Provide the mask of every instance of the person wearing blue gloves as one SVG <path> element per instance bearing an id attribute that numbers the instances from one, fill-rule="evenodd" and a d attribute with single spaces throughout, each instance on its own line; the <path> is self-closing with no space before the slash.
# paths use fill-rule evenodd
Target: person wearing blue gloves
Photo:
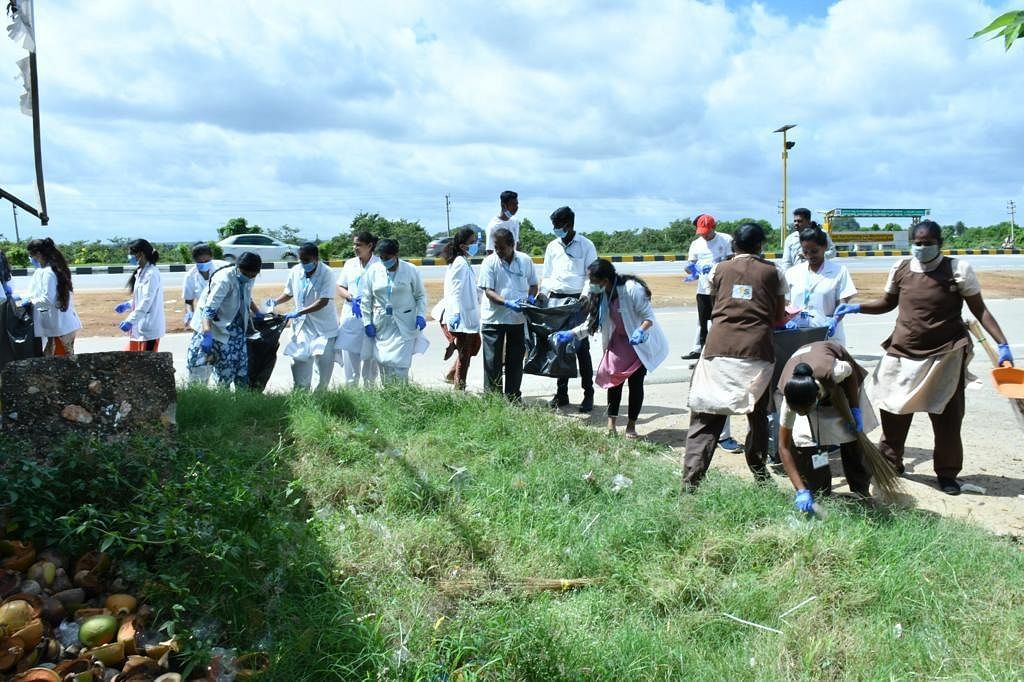
<path id="1" fill-rule="evenodd" d="M 413 355 L 425 352 L 429 345 L 422 331 L 426 326 L 427 297 L 418 268 L 399 258 L 400 243 L 392 239 L 383 239 L 376 249 L 381 261 L 368 267 L 363 278 L 361 289 L 361 309 L 364 334 L 373 341 L 374 356 L 380 368 L 381 378 L 384 383 L 408 382 Z"/>
<path id="2" fill-rule="evenodd" d="M 116 306 L 114 311 L 119 314 L 129 313 L 119 325 L 120 330 L 130 337 L 127 351 L 158 351 L 160 340 L 166 332 L 164 309 L 164 298 L 160 273 L 157 267 L 160 255 L 146 239 L 137 239 L 128 243 L 128 262 L 136 267 L 128 281 L 128 288 L 133 298 Z"/>
<path id="3" fill-rule="evenodd" d="M 870 432 L 878 425 L 863 383 L 868 374 L 842 345 L 833 340 L 808 344 L 796 350 L 783 369 L 777 386 L 783 397 L 780 408 L 780 427 L 779 450 L 783 467 L 797 491 L 797 507 L 802 511 L 809 511 L 815 495 L 830 495 L 832 490 L 829 452 L 839 447 L 844 473 L 851 492 L 865 498 L 870 496 L 870 476 L 857 443 L 858 434 Z M 836 386 L 841 387 L 854 419 L 852 424 L 840 417 L 831 400 L 831 389 Z"/>
<path id="4" fill-rule="evenodd" d="M 362 317 L 361 285 L 366 269 L 381 260 L 373 253 L 379 241 L 373 234 L 365 231 L 353 235 L 353 248 L 355 255 L 347 260 L 342 268 L 337 281 L 338 293 L 343 301 L 336 344 L 336 350 L 341 352 L 341 358 L 344 369 L 346 387 L 356 387 L 361 379 L 365 388 L 374 385 L 378 374 L 378 367 L 373 355 L 373 342 L 364 332 Z"/>
<path id="5" fill-rule="evenodd" d="M 45 339 L 43 353 L 47 356 L 58 356 L 73 357 L 76 334 L 83 327 L 75 309 L 71 273 L 65 258 L 51 238 L 31 239 L 26 246 L 31 265 L 34 269 L 27 296 L 20 301 L 20 305 L 31 305 L 35 337 Z"/>
<path id="6" fill-rule="evenodd" d="M 442 330 L 450 343 L 449 349 L 457 353 L 455 362 L 447 377 L 457 390 L 465 390 L 471 358 L 479 353 L 481 342 L 480 332 L 481 318 L 480 292 L 476 285 L 476 279 L 469 259 L 477 255 L 479 246 L 476 230 L 471 227 L 463 227 L 445 247 L 443 258 L 449 264 L 444 277 L 444 295 L 442 303 Z M 451 355 L 446 352 L 446 359 Z"/>
<path id="7" fill-rule="evenodd" d="M 478 285 L 484 294 L 481 309 L 481 326 L 484 372 L 484 390 L 503 393 L 507 399 L 516 402 L 521 400 L 521 385 L 526 342 L 526 316 L 521 312 L 523 303 L 532 302 L 538 291 L 538 280 L 532 259 L 526 254 L 515 250 L 515 237 L 511 231 L 501 228 L 495 231 L 493 241 L 494 251 L 483 260 L 478 277 Z"/>
<path id="8" fill-rule="evenodd" d="M 249 370 L 246 338 L 250 317 L 262 315 L 252 298 L 253 284 L 262 267 L 262 258 L 253 252 L 244 252 L 238 256 L 235 266 L 224 268 L 212 274 L 209 285 L 201 294 L 198 305 L 198 312 L 190 321 L 193 332 L 186 354 L 186 364 L 191 376 L 194 368 L 211 365 L 214 379 L 220 387 L 247 387 Z"/>
<path id="9" fill-rule="evenodd" d="M 911 238 L 913 257 L 903 259 L 892 267 L 881 298 L 861 304 L 846 303 L 836 307 L 834 321 L 858 313 L 877 315 L 899 309 L 894 331 L 882 345 L 886 352 L 871 377 L 871 392 L 880 411 L 882 434 L 879 449 L 899 474 L 904 474 L 904 448 L 914 413 L 927 412 L 931 421 L 934 437 L 933 463 L 939 489 L 950 495 L 960 494 L 960 485 L 957 479 L 963 464 L 961 426 L 965 411 L 965 387 L 972 350 L 971 338 L 961 317 L 963 303 L 999 345 L 1000 362 L 1012 365 L 1013 358 L 1003 332 L 983 301 L 979 281 L 972 267 L 966 261 L 941 255 L 942 231 L 937 223 L 928 219 L 914 226 Z"/>
<path id="10" fill-rule="evenodd" d="M 320 260 L 320 251 L 316 244 L 308 242 L 301 245 L 298 252 L 299 263 L 291 268 L 282 295 L 266 301 L 270 309 L 289 301 L 294 301 L 294 308 L 284 316 L 290 322 L 289 337 L 282 354 L 292 357 L 291 367 L 294 387 L 300 390 L 311 390 L 314 363 L 318 374 L 317 391 L 324 391 L 329 387 L 335 363 L 335 348 L 339 324 L 335 302 L 336 288 L 336 276 L 331 267 Z"/>
<path id="11" fill-rule="evenodd" d="M 226 261 L 214 259 L 214 253 L 212 247 L 207 242 L 197 242 L 191 248 L 191 255 L 193 263 L 186 272 L 183 282 L 182 295 L 185 304 L 184 323 L 188 327 L 196 311 L 196 304 L 201 293 L 208 285 L 211 273 L 229 265 Z"/>
<path id="12" fill-rule="evenodd" d="M 632 275 L 619 274 L 611 262 L 605 259 L 597 259 L 588 266 L 589 294 L 587 320 L 572 330 L 555 333 L 556 344 L 584 338 L 601 331 L 603 355 L 596 373 L 596 384 L 607 391 L 607 427 L 610 435 L 615 435 L 624 384 L 629 383 L 629 396 L 625 438 L 637 439 L 636 423 L 643 405 L 645 377 L 662 363 L 668 355 L 668 341 L 654 314 L 650 289 L 644 281 Z"/>

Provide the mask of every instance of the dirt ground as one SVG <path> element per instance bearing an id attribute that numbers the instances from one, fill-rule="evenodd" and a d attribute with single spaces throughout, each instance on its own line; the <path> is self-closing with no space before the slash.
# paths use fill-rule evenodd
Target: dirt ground
<path id="1" fill-rule="evenodd" d="M 120 336 L 117 325 L 123 317 L 113 312 L 114 306 L 126 299 L 126 291 L 84 291 L 75 293 L 75 305 L 84 327 L 83 336 Z M 695 305 L 695 285 L 682 285 L 679 277 L 674 275 L 659 275 L 645 278 L 651 288 L 656 307 L 685 307 Z M 995 271 L 979 273 L 985 297 L 993 299 L 1024 297 L 1024 280 L 1019 273 Z M 187 331 L 183 321 L 184 307 L 179 290 L 167 290 L 165 294 L 165 309 L 168 333 Z M 851 273 L 860 293 L 856 300 L 863 301 L 870 300 L 880 295 L 886 278 L 886 273 Z M 257 284 L 255 291 L 256 300 L 279 294 L 282 288 L 281 284 Z M 428 299 L 433 305 L 442 295 L 442 281 L 428 281 L 426 285 Z"/>

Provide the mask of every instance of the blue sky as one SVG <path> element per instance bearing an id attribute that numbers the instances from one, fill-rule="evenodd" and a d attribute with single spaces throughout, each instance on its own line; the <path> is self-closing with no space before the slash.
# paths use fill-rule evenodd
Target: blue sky
<path id="1" fill-rule="evenodd" d="M 726 219 L 752 216 L 774 219 L 781 191 L 778 125 L 794 122 L 789 201 L 816 211 L 840 206 L 931 207 L 939 220 L 986 224 L 1004 219 L 1007 199 L 1024 200 L 1020 164 L 1024 126 L 1018 102 L 1024 81 L 1024 51 L 966 38 L 1008 6 L 975 0 L 863 0 L 771 2 L 671 0 L 630 3 L 592 0 L 434 3 L 416 0 L 278 5 L 232 0 L 44 2 L 36 8 L 47 186 L 52 224 L 45 231 L 23 217 L 23 231 L 64 239 L 121 236 L 169 240 L 209 238 L 226 219 L 241 215 L 270 228 L 285 223 L 325 238 L 344 230 L 361 210 L 421 221 L 430 233 L 444 229 L 444 194 L 452 194 L 453 224 L 484 223 L 496 212 L 499 191 L 518 189 L 522 214 L 544 228 L 554 207 L 572 205 L 584 230 L 653 226 L 706 211 Z M 31 125 L 17 107 L 16 61 L 25 53 L 4 38 L 0 49 L 0 122 L 0 186 L 32 196 Z M 9 207 L 0 212 L 0 232 L 12 237 Z"/>

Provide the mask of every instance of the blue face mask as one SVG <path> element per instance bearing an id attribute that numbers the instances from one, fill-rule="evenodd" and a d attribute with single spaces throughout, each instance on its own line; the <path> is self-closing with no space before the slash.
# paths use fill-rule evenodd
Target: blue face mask
<path id="1" fill-rule="evenodd" d="M 389 259 L 383 260 L 381 262 L 386 269 L 390 270 L 397 265 L 398 259 L 396 258 Z"/>
<path id="2" fill-rule="evenodd" d="M 196 265 L 198 271 L 203 273 L 210 272 L 214 266 L 211 260 L 206 262 L 197 262 Z"/>
<path id="3" fill-rule="evenodd" d="M 133 254 L 129 254 L 127 261 L 129 264 L 134 265 L 138 265 L 138 261 L 136 256 Z"/>
<path id="4" fill-rule="evenodd" d="M 467 246 L 467 254 L 471 257 L 476 256 L 479 251 L 479 242 L 475 242 Z"/>
<path id="5" fill-rule="evenodd" d="M 38 260 L 33 257 L 29 257 L 30 264 L 31 264 L 33 268 L 38 269 L 42 267 Z"/>
<path id="6" fill-rule="evenodd" d="M 302 263 L 302 268 L 307 274 L 312 272 L 317 268 L 317 264 L 314 260 L 314 262 Z"/>
<path id="7" fill-rule="evenodd" d="M 913 257 L 922 263 L 927 263 L 937 258 L 940 254 L 939 244 L 925 245 L 916 245 L 916 244 L 911 247 Z"/>
<path id="8" fill-rule="evenodd" d="M 506 221 L 512 218 L 514 214 L 509 210 L 508 209 L 504 209 L 503 211 L 503 215 Z"/>
<path id="9" fill-rule="evenodd" d="M 250 277 L 246 275 L 240 271 L 237 271 L 236 275 L 240 283 L 247 284 L 251 282 L 256 278 Z"/>
<path id="10" fill-rule="evenodd" d="M 564 239 L 568 234 L 567 230 L 562 229 L 558 228 L 553 228 L 553 234 L 560 239 Z"/>

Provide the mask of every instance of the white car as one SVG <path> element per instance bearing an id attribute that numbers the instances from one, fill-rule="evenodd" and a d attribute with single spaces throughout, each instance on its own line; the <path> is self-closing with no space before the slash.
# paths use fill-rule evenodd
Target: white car
<path id="1" fill-rule="evenodd" d="M 239 234 L 230 236 L 217 243 L 223 249 L 223 257 L 226 262 L 233 263 L 244 252 L 249 251 L 259 255 L 264 262 L 285 261 L 297 261 L 299 246 L 286 243 L 263 234 Z"/>

